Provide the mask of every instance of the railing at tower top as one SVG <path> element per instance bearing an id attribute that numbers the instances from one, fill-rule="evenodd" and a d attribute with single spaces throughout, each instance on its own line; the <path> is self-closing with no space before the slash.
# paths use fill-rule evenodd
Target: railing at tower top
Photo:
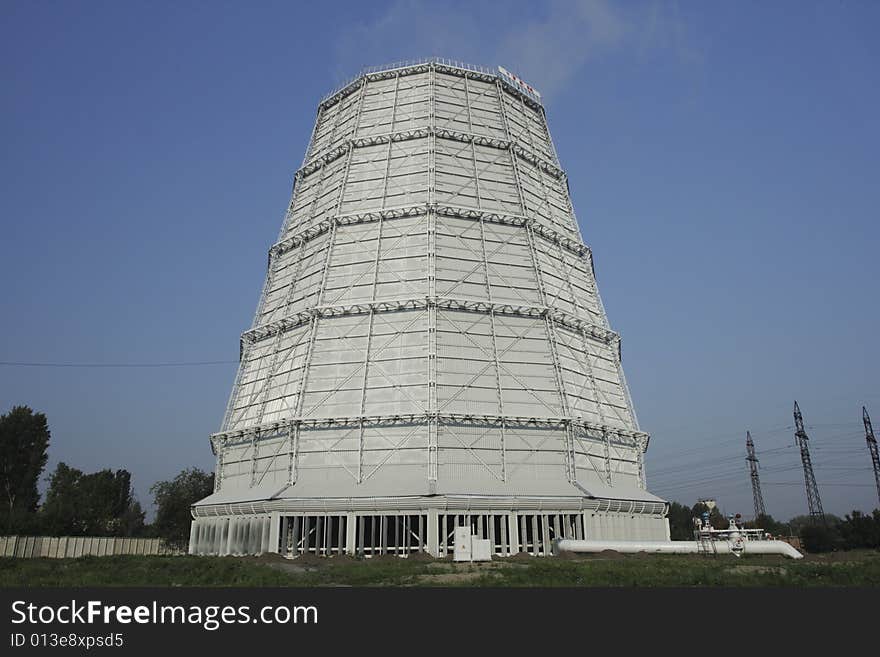
<path id="1" fill-rule="evenodd" d="M 363 68 L 356 74 L 335 87 L 332 91 L 322 97 L 319 104 L 323 103 L 348 87 L 364 76 L 380 72 L 388 72 L 400 69 L 430 64 L 438 64 L 449 67 L 478 73 L 495 77 L 501 77 L 498 70 L 482 66 L 470 64 L 451 59 L 438 57 L 429 57 L 420 59 L 404 60 L 387 64 Z M 542 101 L 521 87 L 516 87 L 535 101 L 540 103 Z M 509 81 L 510 86 L 515 86 Z"/>

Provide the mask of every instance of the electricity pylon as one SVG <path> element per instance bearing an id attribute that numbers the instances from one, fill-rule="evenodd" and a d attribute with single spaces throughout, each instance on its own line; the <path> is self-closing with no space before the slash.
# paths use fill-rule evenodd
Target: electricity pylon
<path id="1" fill-rule="evenodd" d="M 799 447 L 804 471 L 805 485 L 810 517 L 812 521 L 825 523 L 825 518 L 813 469 L 808 444 L 808 437 L 804 429 L 803 417 L 796 400 L 794 406 L 794 417 L 796 430 L 795 435 L 797 443 Z"/>
<path id="2" fill-rule="evenodd" d="M 749 431 L 747 431 L 747 438 L 746 442 L 747 452 L 747 460 L 749 464 L 754 503 L 755 519 L 766 514 L 760 483 L 758 471 L 758 460 L 755 454 L 754 444 Z"/>

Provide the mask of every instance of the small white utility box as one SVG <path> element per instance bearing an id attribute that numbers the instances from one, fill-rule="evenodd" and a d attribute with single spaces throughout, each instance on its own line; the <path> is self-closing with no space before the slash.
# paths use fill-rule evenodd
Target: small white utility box
<path id="1" fill-rule="evenodd" d="M 472 537 L 470 527 L 456 527 L 454 534 L 454 551 L 453 553 L 454 561 L 472 561 Z"/>
<path id="2" fill-rule="evenodd" d="M 472 536 L 472 561 L 491 561 L 491 543 L 489 539 L 479 539 Z"/>
<path id="3" fill-rule="evenodd" d="M 455 539 L 453 556 L 455 562 L 487 561 L 491 561 L 491 543 L 489 539 L 481 539 L 472 534 L 469 527 L 457 527 L 454 534 Z"/>

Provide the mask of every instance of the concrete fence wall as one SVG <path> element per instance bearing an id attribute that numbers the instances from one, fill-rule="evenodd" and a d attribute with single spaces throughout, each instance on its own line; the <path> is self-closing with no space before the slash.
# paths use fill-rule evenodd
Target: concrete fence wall
<path id="1" fill-rule="evenodd" d="M 164 555 L 185 554 L 185 551 L 167 546 L 161 538 L 88 537 L 5 536 L 0 536 L 0 557 L 25 558 L 74 558 L 86 556 L 137 555 Z"/>

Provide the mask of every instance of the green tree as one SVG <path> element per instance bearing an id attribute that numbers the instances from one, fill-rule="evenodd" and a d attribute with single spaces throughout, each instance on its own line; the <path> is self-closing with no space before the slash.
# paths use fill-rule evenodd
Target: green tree
<path id="1" fill-rule="evenodd" d="M 855 510 L 848 514 L 838 527 L 841 537 L 844 549 L 859 549 L 863 548 L 874 549 L 880 548 L 880 509 L 875 509 L 871 515 L 864 514 L 860 511 Z"/>
<path id="2" fill-rule="evenodd" d="M 46 416 L 42 413 L 35 413 L 28 406 L 15 406 L 6 414 L 0 416 L 0 493 L 3 497 L 3 502 L 0 506 L 0 521 L 5 532 L 29 531 L 32 527 L 39 498 L 37 486 L 38 480 L 46 464 L 50 436 Z"/>
<path id="3" fill-rule="evenodd" d="M 137 499 L 133 499 L 129 506 L 119 519 L 118 536 L 133 537 L 144 535 L 146 531 L 145 518 L 145 513 Z"/>
<path id="4" fill-rule="evenodd" d="M 58 535 L 123 536 L 137 535 L 142 532 L 144 514 L 134 497 L 131 487 L 131 474 L 126 470 L 114 471 L 107 469 L 87 474 L 62 462 L 57 467 L 50 479 L 50 486 L 42 510 L 43 526 L 46 533 Z"/>
<path id="5" fill-rule="evenodd" d="M 173 480 L 158 482 L 151 487 L 150 491 L 153 495 L 156 508 L 156 516 L 153 526 L 154 533 L 173 544 L 184 545 L 188 542 L 192 518 L 190 508 L 193 503 L 210 495 L 214 488 L 214 474 L 205 472 L 197 468 L 182 470 Z"/>
<path id="6" fill-rule="evenodd" d="M 790 528 L 793 535 L 800 535 L 804 527 L 812 525 L 816 523 L 810 515 L 800 515 L 792 518 L 785 524 Z M 825 524 L 829 526 L 835 526 L 841 523 L 842 519 L 830 513 L 825 513 Z"/>
<path id="7" fill-rule="evenodd" d="M 694 525 L 693 521 L 694 515 L 690 508 L 677 502 L 671 502 L 668 511 L 668 517 L 670 529 L 670 536 L 672 540 L 694 540 Z"/>

